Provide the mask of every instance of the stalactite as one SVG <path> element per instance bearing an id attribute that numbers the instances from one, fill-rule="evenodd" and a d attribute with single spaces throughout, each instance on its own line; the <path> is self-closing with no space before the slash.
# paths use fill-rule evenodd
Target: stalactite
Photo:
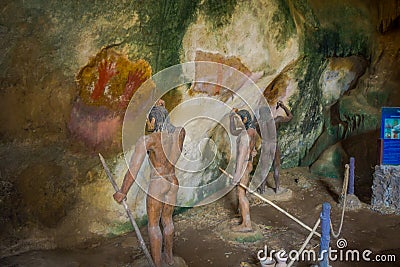
<path id="1" fill-rule="evenodd" d="M 378 1 L 378 9 L 379 23 L 378 28 L 381 33 L 385 33 L 391 26 L 394 21 L 400 16 L 400 0 L 386 0 L 384 1 Z"/>

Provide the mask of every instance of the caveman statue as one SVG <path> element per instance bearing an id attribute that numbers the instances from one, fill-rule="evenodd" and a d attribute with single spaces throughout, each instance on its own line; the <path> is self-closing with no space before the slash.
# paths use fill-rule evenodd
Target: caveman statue
<path id="1" fill-rule="evenodd" d="M 236 184 L 240 183 L 248 187 L 250 180 L 250 173 L 252 170 L 253 157 L 257 156 L 255 148 L 257 133 L 254 127 L 252 118 L 249 112 L 250 111 L 233 109 L 230 114 L 230 131 L 232 135 L 237 136 L 237 147 L 236 164 L 233 182 Z M 247 232 L 252 231 L 252 227 L 250 217 L 250 209 L 249 202 L 246 196 L 246 190 L 240 186 L 237 186 L 237 192 L 239 203 L 239 208 L 241 215 L 241 224 L 232 228 L 233 231 L 242 232 Z M 235 118 L 241 120 L 241 124 L 237 129 Z"/>
<path id="2" fill-rule="evenodd" d="M 175 127 L 170 123 L 167 110 L 165 109 L 163 101 L 158 101 L 155 106 L 151 109 L 146 122 L 147 130 L 153 133 L 140 137 L 135 146 L 135 150 L 129 164 L 129 169 L 124 178 L 120 191 L 116 192 L 113 196 L 118 203 L 122 202 L 136 178 L 147 152 L 151 166 L 150 181 L 146 202 L 148 221 L 148 230 L 150 242 L 151 255 L 156 266 L 160 267 L 164 262 L 171 266 L 174 263 L 172 250 L 173 248 L 173 242 L 174 228 L 172 216 L 179 186 L 177 178 L 175 174 L 175 165 L 181 154 L 182 149 L 185 136 L 185 129 L 181 127 Z M 160 219 L 163 226 L 163 232 L 161 232 L 160 225 Z"/>
<path id="3" fill-rule="evenodd" d="M 280 157 L 280 149 L 278 143 L 278 141 L 276 141 L 276 148 L 273 163 L 274 174 L 273 174 L 275 185 L 275 193 L 277 193 L 280 191 L 280 187 L 279 174 L 281 160 Z M 276 130 L 278 130 L 281 123 L 285 123 L 290 121 L 293 117 L 292 113 L 291 112 L 288 107 L 284 105 L 282 101 L 278 101 L 277 104 L 276 109 L 282 108 L 285 112 L 286 116 L 279 116 L 275 117 L 274 122 L 275 122 Z M 265 193 L 266 182 L 267 180 L 267 176 L 265 176 L 259 188 L 260 193 Z"/>

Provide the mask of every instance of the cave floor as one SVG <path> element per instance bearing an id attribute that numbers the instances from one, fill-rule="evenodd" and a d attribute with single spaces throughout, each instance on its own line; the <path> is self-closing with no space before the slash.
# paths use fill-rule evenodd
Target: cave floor
<path id="1" fill-rule="evenodd" d="M 243 243 L 223 240 L 216 230 L 217 226 L 226 221 L 235 217 L 235 204 L 234 191 L 223 198 L 209 205 L 192 208 L 174 216 L 175 230 L 174 254 L 183 258 L 189 266 L 257 266 L 257 252 L 267 245 L 269 249 L 278 250 L 282 248 L 288 251 L 300 248 L 308 234 L 306 230 L 280 212 L 253 196 L 249 196 L 251 207 L 252 221 L 262 228 L 263 239 L 250 243 Z M 135 266 L 135 260 L 143 256 L 134 233 L 129 233 L 122 236 L 97 240 L 75 248 L 32 251 L 0 259 L 0 266 Z M 364 261 L 356 262 L 335 261 L 330 263 L 334 266 L 400 266 L 400 216 L 380 214 L 371 210 L 367 202 L 368 196 L 359 196 L 364 202 L 361 209 L 354 211 L 346 211 L 343 228 L 340 237 L 346 239 L 348 246 L 342 250 L 357 249 L 361 252 L 366 249 L 372 250 L 373 254 L 395 255 L 398 262 L 384 263 L 372 262 L 368 264 Z M 319 216 L 323 202 L 329 202 L 332 207 L 331 216 L 334 229 L 336 232 L 340 223 L 341 209 L 337 203 L 342 185 L 341 180 L 313 177 L 305 167 L 281 170 L 281 183 L 283 187 L 290 188 L 293 192 L 293 197 L 288 201 L 276 203 L 290 213 L 312 227 Z M 319 251 L 319 238 L 313 236 L 307 248 Z M 146 242 L 148 242 L 147 230 L 144 226 L 141 231 Z M 312 262 L 299 262 L 294 266 L 309 266 Z M 336 239 L 331 238 L 331 247 L 336 250 Z"/>

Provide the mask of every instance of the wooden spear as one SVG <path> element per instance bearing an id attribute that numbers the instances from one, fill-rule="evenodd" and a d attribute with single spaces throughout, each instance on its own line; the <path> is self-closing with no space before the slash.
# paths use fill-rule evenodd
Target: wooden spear
<path id="1" fill-rule="evenodd" d="M 126 199 L 122 199 L 122 204 L 134 229 L 139 240 L 140 245 L 151 267 L 155 267 L 155 265 L 143 239 L 139 229 L 127 204 L 125 200 Z M 113 178 L 111 173 L 102 155 L 99 152 L 99 156 L 102 163 L 104 169 L 115 191 L 118 192 L 119 190 L 118 186 Z"/>

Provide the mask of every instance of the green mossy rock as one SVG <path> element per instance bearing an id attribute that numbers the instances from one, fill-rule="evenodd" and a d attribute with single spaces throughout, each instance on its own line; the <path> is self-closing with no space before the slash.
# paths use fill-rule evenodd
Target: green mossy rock
<path id="1" fill-rule="evenodd" d="M 322 153 L 318 160 L 311 165 L 310 170 L 313 174 L 320 176 L 334 178 L 342 178 L 344 171 L 344 164 L 348 161 L 348 157 L 340 142 L 336 144 L 331 146 Z"/>

